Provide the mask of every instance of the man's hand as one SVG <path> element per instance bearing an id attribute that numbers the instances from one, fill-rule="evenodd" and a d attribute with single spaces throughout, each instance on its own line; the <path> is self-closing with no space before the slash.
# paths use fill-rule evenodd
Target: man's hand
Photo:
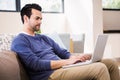
<path id="1" fill-rule="evenodd" d="M 70 59 L 78 59 L 77 63 L 78 62 L 81 62 L 79 61 L 83 62 L 87 60 L 90 60 L 92 55 L 90 54 L 74 54 L 76 55 L 72 55 L 71 54 Z"/>

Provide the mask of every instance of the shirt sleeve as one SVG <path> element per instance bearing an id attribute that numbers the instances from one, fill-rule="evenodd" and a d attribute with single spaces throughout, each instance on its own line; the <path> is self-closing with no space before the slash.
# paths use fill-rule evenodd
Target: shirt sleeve
<path id="1" fill-rule="evenodd" d="M 36 56 L 37 55 L 33 53 L 29 47 L 29 45 L 28 41 L 22 38 L 15 38 L 17 39 L 13 39 L 15 40 L 13 41 L 11 46 L 11 50 L 16 52 L 19 56 L 24 65 L 29 69 L 35 71 L 40 71 L 51 70 L 50 61 L 51 60 L 43 60 Z"/>
<path id="2" fill-rule="evenodd" d="M 52 46 L 55 53 L 57 55 L 62 59 L 68 59 L 70 56 L 71 55 L 69 51 L 65 49 L 60 47 L 55 41 L 50 38 L 46 36 L 47 37 L 43 37 L 46 39 L 43 39 L 47 41 L 45 42 L 47 42 Z"/>

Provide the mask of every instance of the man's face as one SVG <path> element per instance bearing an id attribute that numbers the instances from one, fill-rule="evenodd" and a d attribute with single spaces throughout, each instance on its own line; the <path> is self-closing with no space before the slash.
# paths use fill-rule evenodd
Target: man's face
<path id="1" fill-rule="evenodd" d="M 34 31 L 39 31 L 40 29 L 42 17 L 42 13 L 39 11 L 35 9 L 32 9 L 32 13 L 29 20 L 28 19 L 28 24 L 31 30 Z"/>

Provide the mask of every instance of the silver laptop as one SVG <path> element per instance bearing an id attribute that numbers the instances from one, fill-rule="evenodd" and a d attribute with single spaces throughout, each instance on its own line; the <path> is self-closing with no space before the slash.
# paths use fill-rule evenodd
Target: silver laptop
<path id="1" fill-rule="evenodd" d="M 103 58 L 104 52 L 105 47 L 107 42 L 108 36 L 109 35 L 103 34 L 102 35 L 98 35 L 95 45 L 93 55 L 92 53 L 92 58 L 91 59 L 84 62 L 81 62 L 74 64 L 64 66 L 61 68 L 66 68 L 78 66 L 84 65 L 92 63 L 99 61 Z"/>

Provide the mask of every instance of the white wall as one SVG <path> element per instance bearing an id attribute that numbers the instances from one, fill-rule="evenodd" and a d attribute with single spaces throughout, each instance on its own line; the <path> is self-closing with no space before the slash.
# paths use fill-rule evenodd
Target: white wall
<path id="1" fill-rule="evenodd" d="M 93 20 L 93 13 L 92 6 L 93 8 L 92 3 L 93 5 L 92 0 L 74 0 L 76 1 L 72 0 L 65 0 L 65 14 L 67 18 L 69 25 L 69 26 L 71 29 L 71 33 L 77 34 L 75 33 L 79 34 L 80 33 L 85 33 L 86 32 L 86 28 L 89 26 L 92 26 Z"/>
<path id="2" fill-rule="evenodd" d="M 65 0 L 65 14 L 67 18 L 69 26 L 70 29 L 72 34 L 76 34 L 85 33 L 85 47 L 84 49 L 86 49 L 83 51 L 87 52 L 91 52 L 93 48 L 93 1 L 91 0 L 74 0 L 76 1 L 72 0 Z"/>
<path id="3" fill-rule="evenodd" d="M 112 58 L 115 57 L 120 57 L 120 34 L 118 33 L 119 34 L 115 33 L 117 34 L 106 34 L 109 35 L 108 42 L 107 40 L 107 45 L 105 50 L 105 54 L 104 57 Z"/>
<path id="4" fill-rule="evenodd" d="M 19 33 L 22 29 L 22 25 L 21 18 L 19 14 L 21 13 L 17 12 L 0 12 L 0 19 L 1 17 L 0 22 L 0 26 L 1 24 L 0 29 L 0 33 L 14 33 L 12 34 L 16 33 Z M 67 24 L 66 19 L 64 15 L 65 14 L 52 14 L 44 13 L 43 15 L 43 19 L 42 23 L 43 21 L 41 28 L 42 28 L 42 32 L 45 33 L 50 33 L 54 31 L 57 31 L 58 33 L 61 32 L 66 32 L 67 28 L 66 30 Z"/>
<path id="5" fill-rule="evenodd" d="M 106 30 L 120 30 L 120 11 L 105 11 L 104 9 L 103 14 L 103 29 Z M 108 34 L 109 36 L 109 37 L 107 45 L 105 52 L 106 53 L 105 56 L 108 57 L 120 57 L 120 33 L 112 33 Z"/>
<path id="6" fill-rule="evenodd" d="M 44 12 L 43 17 L 41 28 L 42 33 L 54 33 L 52 32 L 63 33 L 63 32 L 66 33 L 64 32 L 69 33 L 68 29 L 69 30 L 67 27 L 69 26 L 67 26 L 67 22 L 65 14 L 61 13 L 59 14 L 55 14 L 45 13 Z"/>
<path id="7" fill-rule="evenodd" d="M 120 11 L 103 11 L 103 20 L 104 30 L 120 30 Z"/>
<path id="8" fill-rule="evenodd" d="M 0 33 L 19 33 L 17 32 L 21 31 L 22 27 L 22 25 L 20 17 L 18 12 L 13 12 L 15 13 L 11 12 L 0 12 Z"/>

